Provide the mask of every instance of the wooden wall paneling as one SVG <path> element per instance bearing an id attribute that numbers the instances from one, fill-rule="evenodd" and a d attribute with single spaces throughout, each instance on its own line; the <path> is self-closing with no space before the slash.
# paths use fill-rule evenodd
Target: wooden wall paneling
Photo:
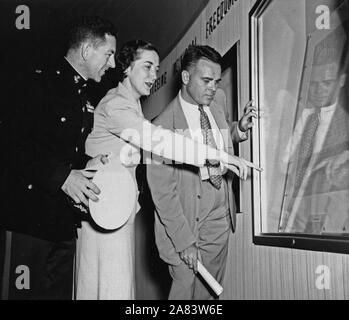
<path id="1" fill-rule="evenodd" d="M 272 286 L 271 282 L 273 281 L 271 277 L 270 278 L 271 262 L 270 255 L 271 255 L 273 248 L 268 247 L 263 245 L 260 249 L 260 258 L 261 264 L 260 268 L 261 276 L 261 299 L 266 300 L 270 300 L 272 296 L 272 289 L 271 291 Z"/>
<path id="2" fill-rule="evenodd" d="M 309 251 L 306 258 L 307 264 L 307 269 L 308 289 L 309 299 L 314 300 L 322 300 L 325 298 L 323 289 L 322 291 L 316 288 L 316 269 L 319 265 L 323 265 L 323 256 L 322 252 L 310 251 Z"/>
<path id="3" fill-rule="evenodd" d="M 243 222 L 243 235 L 242 235 L 244 239 L 243 244 L 243 248 L 244 272 L 243 276 L 244 278 L 244 298 L 249 300 L 253 299 L 253 262 L 252 264 L 253 258 L 252 237 L 251 216 L 250 212 L 242 212 Z"/>
<path id="4" fill-rule="evenodd" d="M 261 294 L 262 289 L 261 284 L 261 269 L 260 252 L 262 248 L 263 247 L 254 245 L 253 248 L 252 262 L 253 268 L 252 278 L 253 280 L 253 299 L 256 300 L 260 300 L 262 295 Z"/>
<path id="5" fill-rule="evenodd" d="M 344 290 L 344 298 L 345 300 L 349 300 L 349 256 L 347 255 L 342 255 L 343 276 Z"/>
<path id="6" fill-rule="evenodd" d="M 286 300 L 291 300 L 295 298 L 294 289 L 293 271 L 292 254 L 292 249 L 281 249 L 280 251 L 281 273 L 282 271 L 281 286 L 282 289 L 281 294 L 281 299 Z"/>
<path id="7" fill-rule="evenodd" d="M 243 221 L 244 218 L 242 214 L 238 214 L 237 217 L 237 222 L 236 241 L 237 245 L 238 259 L 236 262 L 237 266 L 236 270 L 237 274 L 237 280 L 236 284 L 237 288 L 237 299 L 244 299 L 244 293 L 245 289 L 244 284 L 244 271 L 245 273 L 244 261 L 243 257 L 245 253 L 244 251 L 244 247 L 243 245 L 245 240 L 244 236 Z"/>
<path id="8" fill-rule="evenodd" d="M 324 253 L 323 256 L 324 267 L 328 267 L 330 275 L 329 289 L 324 289 L 325 300 L 333 300 L 344 299 L 344 276 L 343 272 L 344 268 L 343 263 L 343 255 L 334 253 Z"/>
<path id="9" fill-rule="evenodd" d="M 306 257 L 306 267 L 307 273 L 308 299 L 311 300 L 316 300 L 318 296 L 317 296 L 315 284 L 315 268 L 316 270 L 315 263 L 315 259 L 313 255 L 311 254 L 307 254 Z"/>
<path id="10" fill-rule="evenodd" d="M 276 300 L 280 300 L 281 298 L 281 289 L 282 291 L 281 283 L 281 279 L 283 274 L 281 269 L 280 252 L 281 249 L 277 247 L 273 248 L 270 256 L 271 263 L 270 267 L 270 271 L 271 291 L 271 299 Z"/>
<path id="11" fill-rule="evenodd" d="M 308 287 L 307 282 L 307 278 L 306 261 L 307 251 L 299 250 L 292 250 L 292 252 L 293 260 L 292 258 L 293 268 L 294 290 L 295 295 L 295 299 L 300 300 L 305 300 L 309 298 Z"/>

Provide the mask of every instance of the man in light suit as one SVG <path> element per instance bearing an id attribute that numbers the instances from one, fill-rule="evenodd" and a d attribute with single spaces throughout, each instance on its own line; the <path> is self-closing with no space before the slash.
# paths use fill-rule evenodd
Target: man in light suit
<path id="1" fill-rule="evenodd" d="M 173 280 L 170 292 L 169 299 L 212 299 L 214 296 L 201 279 L 196 276 L 198 258 L 218 282 L 222 282 L 225 270 L 228 247 L 228 241 L 230 230 L 235 229 L 236 219 L 236 209 L 232 185 L 233 174 L 229 172 L 219 163 L 212 163 L 208 162 L 205 167 L 199 168 L 184 164 L 172 163 L 152 164 L 147 167 L 147 178 L 156 210 L 155 221 L 155 237 L 160 256 L 169 266 L 169 271 Z M 229 125 L 224 92 L 216 88 L 221 78 L 221 57 L 219 53 L 209 46 L 200 46 L 196 45 L 188 48 L 183 58 L 181 69 L 182 88 L 177 96 L 159 116 L 155 119 L 154 123 L 172 131 L 182 132 L 186 135 L 212 146 L 212 142 L 219 149 L 223 149 L 233 155 L 233 142 L 239 142 L 247 139 L 247 130 L 252 127 L 251 117 L 256 117 L 255 109 L 250 102 L 246 107 L 244 115 L 239 122 Z"/>
<path id="2" fill-rule="evenodd" d="M 349 194 L 349 172 L 348 168 L 349 158 L 349 112 L 345 95 L 346 81 L 346 71 L 348 63 L 348 57 L 345 51 L 341 50 L 336 46 L 325 46 L 315 57 L 312 69 L 310 81 L 307 107 L 303 111 L 298 124 L 306 123 L 311 114 L 317 112 L 318 124 L 312 138 L 312 151 L 303 175 L 300 176 L 301 182 L 297 190 L 290 193 L 292 196 L 285 206 L 287 210 L 281 229 L 287 232 L 300 232 L 313 234 L 346 232 L 349 228 L 349 209 L 347 201 Z M 294 144 L 290 151 L 289 157 L 299 157 L 291 163 L 297 165 L 303 155 L 299 150 L 301 143 L 305 138 L 307 127 L 298 125 L 294 132 L 301 132 L 294 139 Z M 293 170 L 289 177 L 297 177 Z M 290 185 L 298 185 L 290 178 Z"/>

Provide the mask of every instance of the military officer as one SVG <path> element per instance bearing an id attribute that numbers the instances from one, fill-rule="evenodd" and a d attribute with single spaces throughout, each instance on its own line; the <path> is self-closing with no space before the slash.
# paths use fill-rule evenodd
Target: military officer
<path id="1" fill-rule="evenodd" d="M 15 279 L 10 278 L 9 287 L 14 297 L 40 299 L 72 299 L 73 261 L 75 250 L 76 228 L 73 207 L 70 202 L 85 208 L 88 204 L 88 200 L 98 201 L 99 188 L 91 182 L 94 173 L 82 170 L 87 166 L 106 161 L 102 155 L 92 159 L 85 155 L 85 141 L 93 126 L 93 107 L 86 93 L 88 79 L 100 82 L 107 69 L 115 67 L 114 56 L 116 48 L 116 34 L 111 23 L 98 17 L 82 17 L 73 24 L 70 31 L 69 48 L 65 56 L 55 69 L 45 71 L 40 69 L 35 70 L 32 79 L 27 82 L 21 93 L 21 104 L 16 109 L 11 128 L 12 138 L 12 156 L 4 181 L 4 191 L 7 204 L 6 208 L 2 208 L 0 225 L 4 230 L 12 231 L 12 257 L 10 274 L 14 274 L 17 265 L 26 265 L 30 271 L 30 290 L 18 290 Z"/>

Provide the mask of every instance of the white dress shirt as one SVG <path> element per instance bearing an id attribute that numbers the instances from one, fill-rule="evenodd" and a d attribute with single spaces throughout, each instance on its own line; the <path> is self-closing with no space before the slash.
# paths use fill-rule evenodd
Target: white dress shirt
<path id="1" fill-rule="evenodd" d="M 179 92 L 179 98 L 181 106 L 188 124 L 190 134 L 191 138 L 201 143 L 204 143 L 204 139 L 201 128 L 200 121 L 200 112 L 198 108 L 198 105 L 194 105 L 184 100 L 182 96 L 181 92 Z M 210 106 L 203 106 L 204 111 L 207 113 L 212 130 L 216 145 L 218 150 L 224 150 L 224 141 L 220 131 L 214 118 L 210 110 Z M 207 167 L 200 167 L 200 171 L 202 180 L 209 179 L 209 176 Z M 238 129 L 238 135 L 242 138 L 246 135 Z M 223 171 L 225 166 L 221 162 L 221 170 Z"/>

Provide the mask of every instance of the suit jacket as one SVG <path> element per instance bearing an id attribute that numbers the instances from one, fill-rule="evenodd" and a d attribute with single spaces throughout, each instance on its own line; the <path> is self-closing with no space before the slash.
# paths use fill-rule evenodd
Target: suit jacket
<path id="1" fill-rule="evenodd" d="M 160 256 L 165 262 L 175 265 L 181 262 L 178 253 L 193 244 L 197 242 L 198 226 L 198 222 L 201 194 L 201 185 L 202 181 L 199 172 L 199 168 L 185 164 L 167 164 L 164 163 L 160 164 L 152 164 L 147 166 L 147 177 L 155 207 L 156 212 L 155 217 L 155 237 Z M 219 90 L 216 95 L 215 101 L 211 103 L 210 109 L 220 130 L 224 129 L 226 131 L 222 134 L 224 141 L 225 151 L 233 155 L 234 153 L 232 141 L 238 142 L 242 141 L 237 132 L 237 123 L 235 123 L 229 128 L 228 115 L 225 102 L 225 96 L 223 91 Z M 188 124 L 177 96 L 159 116 L 154 120 L 154 124 L 159 125 L 167 129 L 174 131 L 179 131 L 188 129 Z M 228 199 L 233 231 L 235 230 L 236 220 L 236 206 L 232 187 L 233 173 L 229 171 L 225 176 L 228 183 Z M 188 130 L 184 132 L 188 134 Z"/>
<path id="2" fill-rule="evenodd" d="M 319 229 L 330 232 L 341 232 L 345 226 L 347 218 L 348 206 L 347 201 L 349 189 L 349 171 L 347 166 L 349 159 L 349 115 L 348 111 L 345 107 L 344 97 L 340 97 L 335 109 L 326 135 L 320 151 L 313 155 L 314 158 L 309 177 L 303 182 L 303 190 L 298 196 L 299 198 L 297 204 L 292 211 L 291 217 L 287 225 L 287 230 L 296 231 L 296 232 L 303 231 L 314 233 L 320 232 L 316 228 L 311 226 L 312 216 L 316 219 L 322 215 L 327 222 Z M 330 163 L 335 161 L 343 156 L 348 160 L 328 176 L 327 172 L 330 167 Z"/>
<path id="3" fill-rule="evenodd" d="M 7 159 L 5 176 L 1 183 L 3 201 L 0 205 L 0 227 L 7 230 L 28 234 L 40 238 L 50 240 L 69 240 L 75 237 L 75 221 L 74 212 L 61 188 L 72 169 L 80 169 L 84 168 L 89 157 L 85 156 L 85 140 L 92 128 L 93 120 L 93 114 L 91 108 L 86 108 L 86 100 L 80 90 L 85 90 L 85 82 L 70 65 L 64 59 L 57 67 L 51 70 L 36 70 L 22 88 L 20 88 L 18 105 L 15 105 L 10 125 L 11 145 L 10 155 Z"/>
<path id="4" fill-rule="evenodd" d="M 333 114 L 330 125 L 320 152 L 316 156 L 314 166 L 315 170 L 313 170 L 309 178 L 309 182 L 305 191 L 305 195 L 312 194 L 327 193 L 335 191 L 337 189 L 336 185 L 342 185 L 342 189 L 348 189 L 348 180 L 346 175 L 346 177 L 341 174 L 337 174 L 333 175 L 333 181 L 327 181 L 325 171 L 325 166 L 321 166 L 321 164 L 327 164 L 331 161 L 333 161 L 337 158 L 344 152 L 349 150 L 349 110 L 345 108 L 345 103 L 343 99 L 340 99 Z"/>

